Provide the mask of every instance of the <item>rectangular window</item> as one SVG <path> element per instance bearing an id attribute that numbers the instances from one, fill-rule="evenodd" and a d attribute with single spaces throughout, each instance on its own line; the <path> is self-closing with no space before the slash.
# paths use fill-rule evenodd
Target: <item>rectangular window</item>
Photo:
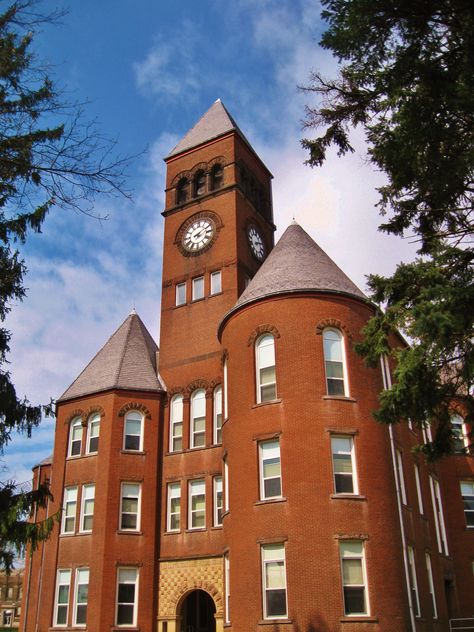
<path id="1" fill-rule="evenodd" d="M 415 556 L 414 549 L 410 546 L 407 547 L 409 570 L 410 586 L 412 598 L 412 605 L 415 616 L 418 617 L 420 616 L 420 608 L 416 572 Z"/>
<path id="2" fill-rule="evenodd" d="M 285 555 L 285 549 L 283 544 L 269 544 L 261 546 L 262 564 L 262 577 L 264 601 L 263 615 L 264 619 L 281 618 L 287 618 L 286 578 Z"/>
<path id="3" fill-rule="evenodd" d="M 53 625 L 67 627 L 68 618 L 69 596 L 71 576 L 71 569 L 59 569 L 57 572 L 55 605 L 54 620 Z"/>
<path id="4" fill-rule="evenodd" d="M 403 462 L 403 458 L 401 450 L 396 450 L 397 466 L 399 482 L 401 498 L 404 505 L 407 505 L 407 499 L 405 483 L 404 477 Z"/>
<path id="5" fill-rule="evenodd" d="M 282 494 L 281 468 L 280 455 L 280 450 L 279 439 L 259 443 L 260 489 L 260 499 L 265 500 L 275 498 L 281 498 Z"/>
<path id="6" fill-rule="evenodd" d="M 363 615 L 368 614 L 368 608 L 366 592 L 366 577 L 364 553 L 364 545 L 362 541 L 356 540 L 344 540 L 339 543 L 340 553 L 345 615 Z"/>
<path id="7" fill-rule="evenodd" d="M 95 484 L 88 484 L 82 486 L 82 495 L 81 518 L 81 525 L 80 530 L 83 532 L 88 532 L 92 531 L 93 525 L 94 506 L 95 498 Z"/>
<path id="8" fill-rule="evenodd" d="M 414 464 L 415 479 L 417 494 L 418 505 L 419 509 L 420 515 L 424 515 L 424 510 L 422 494 L 421 487 L 420 473 L 420 469 L 418 465 Z"/>
<path id="9" fill-rule="evenodd" d="M 143 416 L 139 413 L 135 411 L 131 411 L 126 415 L 124 427 L 124 449 L 132 451 L 141 451 L 143 448 L 143 438 L 142 434 L 143 420 Z"/>
<path id="10" fill-rule="evenodd" d="M 88 591 L 89 581 L 89 568 L 77 568 L 76 573 L 75 598 L 74 603 L 74 618 L 73 625 L 80 626 L 86 626 L 87 618 Z"/>
<path id="11" fill-rule="evenodd" d="M 227 459 L 224 459 L 224 509 L 226 512 L 229 511 L 229 469 Z"/>
<path id="12" fill-rule="evenodd" d="M 172 397 L 170 408 L 170 452 L 181 451 L 183 448 L 183 396 L 179 394 Z"/>
<path id="13" fill-rule="evenodd" d="M 77 503 L 77 494 L 78 490 L 77 485 L 73 487 L 66 487 L 64 490 L 62 525 L 61 533 L 66 534 L 71 534 L 75 532 L 75 527 Z"/>
<path id="14" fill-rule="evenodd" d="M 255 350 L 256 354 L 257 395 L 257 403 L 275 400 L 277 395 L 276 386 L 275 345 L 273 336 L 269 334 L 265 334 L 258 339 Z"/>
<path id="15" fill-rule="evenodd" d="M 117 579 L 117 599 L 116 622 L 116 626 L 136 626 L 136 621 L 138 598 L 138 570 L 134 568 L 119 568 Z"/>
<path id="16" fill-rule="evenodd" d="M 213 444 L 220 444 L 222 441 L 222 386 L 218 386 L 214 389 L 213 408 Z"/>
<path id="17" fill-rule="evenodd" d="M 454 453 L 466 453 L 466 448 L 469 446 L 468 435 L 465 424 L 463 418 L 459 415 L 455 414 L 451 416 L 451 423 L 453 439 L 454 449 Z"/>
<path id="18" fill-rule="evenodd" d="M 130 483 L 121 483 L 121 501 L 120 524 L 120 530 L 138 531 L 140 528 L 140 497 L 141 485 L 138 483 Z"/>
<path id="19" fill-rule="evenodd" d="M 204 277 L 197 277 L 192 280 L 192 299 L 193 301 L 198 300 L 204 298 Z"/>
<path id="20" fill-rule="evenodd" d="M 176 284 L 176 289 L 175 302 L 176 306 L 178 306 L 186 304 L 186 284 L 187 283 L 184 282 Z"/>
<path id="21" fill-rule="evenodd" d="M 462 499 L 463 499 L 466 524 L 468 528 L 474 528 L 474 481 L 462 481 L 460 484 Z"/>
<path id="22" fill-rule="evenodd" d="M 430 487 L 436 532 L 439 552 L 443 554 L 443 548 L 446 555 L 448 555 L 448 550 L 447 541 L 444 518 L 439 485 L 438 481 L 430 475 Z"/>
<path id="23" fill-rule="evenodd" d="M 352 436 L 331 436 L 331 445 L 334 479 L 335 494 L 354 494 L 358 493 L 355 472 L 354 445 Z"/>
<path id="24" fill-rule="evenodd" d="M 211 295 L 217 294 L 221 292 L 222 290 L 221 275 L 221 271 L 217 271 L 210 274 L 210 291 Z"/>
<path id="25" fill-rule="evenodd" d="M 167 532 L 180 531 L 181 494 L 181 486 L 180 482 L 177 482 L 168 484 L 167 505 Z"/>
<path id="26" fill-rule="evenodd" d="M 77 418 L 72 421 L 70 426 L 69 441 L 68 456 L 81 456 L 81 451 L 82 437 L 83 431 L 82 422 L 81 418 Z"/>
<path id="27" fill-rule="evenodd" d="M 100 427 L 100 415 L 96 415 L 91 419 L 90 419 L 88 424 L 87 441 L 87 453 L 89 454 L 98 452 L 99 441 Z"/>
<path id="28" fill-rule="evenodd" d="M 431 557 L 429 553 L 426 553 L 425 556 L 427 572 L 429 589 L 432 605 L 432 618 L 437 620 L 437 611 L 436 596 L 434 586 L 433 575 L 432 570 Z"/>
<path id="29" fill-rule="evenodd" d="M 227 553 L 224 557 L 224 572 L 225 594 L 225 623 L 230 623 L 230 565 L 229 556 Z"/>
<path id="30" fill-rule="evenodd" d="M 203 480 L 197 480 L 189 481 L 188 495 L 189 499 L 188 516 L 188 529 L 196 529 L 205 528 L 205 481 Z"/>
<path id="31" fill-rule="evenodd" d="M 221 476 L 216 476 L 213 480 L 213 501 L 214 499 L 213 508 L 214 513 L 213 518 L 213 522 L 214 526 L 222 526 L 223 500 L 223 484 Z"/>

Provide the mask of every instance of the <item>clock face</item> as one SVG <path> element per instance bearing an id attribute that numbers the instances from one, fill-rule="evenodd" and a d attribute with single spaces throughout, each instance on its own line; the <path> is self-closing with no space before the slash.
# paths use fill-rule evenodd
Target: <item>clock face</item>
<path id="1" fill-rule="evenodd" d="M 247 234 L 250 247 L 253 254 L 259 261 L 263 260 L 265 256 L 265 248 L 262 237 L 259 231 L 255 225 L 251 225 L 247 230 Z"/>
<path id="2" fill-rule="evenodd" d="M 182 244 L 185 250 L 189 252 L 197 252 L 208 246 L 212 239 L 215 231 L 214 224 L 210 218 L 202 218 L 195 221 L 187 227 L 182 238 Z"/>

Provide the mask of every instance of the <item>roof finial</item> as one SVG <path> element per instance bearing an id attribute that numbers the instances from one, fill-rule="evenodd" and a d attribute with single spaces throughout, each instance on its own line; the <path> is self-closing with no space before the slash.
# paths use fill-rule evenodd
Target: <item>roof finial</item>
<path id="1" fill-rule="evenodd" d="M 135 307 L 135 301 L 133 301 L 133 306 L 131 310 L 129 315 L 136 315 L 137 313 Z"/>

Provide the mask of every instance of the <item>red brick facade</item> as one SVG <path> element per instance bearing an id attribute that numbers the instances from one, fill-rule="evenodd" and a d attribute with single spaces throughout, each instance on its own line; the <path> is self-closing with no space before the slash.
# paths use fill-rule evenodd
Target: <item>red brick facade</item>
<path id="1" fill-rule="evenodd" d="M 373 422 L 372 414 L 384 385 L 381 370 L 367 368 L 351 347 L 373 310 L 360 294 L 334 290 L 268 288 L 268 294 L 234 306 L 262 264 L 249 245 L 248 227 L 255 226 L 267 255 L 273 247 L 270 174 L 235 126 L 228 130 L 168 157 L 166 190 L 159 372 L 163 387 L 156 390 L 118 387 L 59 401 L 53 463 L 36 468 L 35 477 L 50 478 L 54 500 L 46 510 L 50 516 L 64 506 L 67 488 L 73 501 L 48 542 L 34 553 L 26 568 L 20 629 L 30 632 L 80 628 L 95 632 L 118 629 L 146 632 L 278 631 L 307 632 L 424 632 L 449 630 L 449 619 L 474 616 L 474 528 L 467 528 L 460 482 L 474 485 L 473 457 L 459 454 L 429 467 L 412 449 L 424 437 L 404 424 L 390 430 Z M 334 360 L 340 395 L 330 395 L 324 341 L 327 330 L 341 332 L 344 360 Z M 199 242 L 199 220 L 208 221 L 210 240 L 202 249 L 186 250 L 186 234 Z M 92 530 L 83 529 L 86 503 L 81 497 L 95 484 Z M 90 450 L 90 419 L 100 416 L 99 450 Z M 258 366 L 255 353 L 264 335 L 274 351 L 274 362 L 268 353 Z M 78 569 L 88 569 L 88 598 L 77 592 Z M 133 433 L 134 419 L 141 419 L 140 443 L 127 444 L 123 434 Z M 78 433 L 72 437 L 72 423 L 83 422 L 80 451 Z M 58 588 L 58 570 L 65 571 L 62 592 Z M 221 417 L 219 413 L 219 387 L 223 389 Z M 223 170 L 214 183 L 215 165 Z"/>

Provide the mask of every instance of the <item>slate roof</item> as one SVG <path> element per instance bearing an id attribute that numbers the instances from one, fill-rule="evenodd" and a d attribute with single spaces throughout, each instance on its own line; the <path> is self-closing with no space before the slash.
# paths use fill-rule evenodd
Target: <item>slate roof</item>
<path id="1" fill-rule="evenodd" d="M 334 293 L 352 296 L 367 301 L 367 297 L 347 276 L 337 265 L 314 241 L 297 222 L 293 221 L 288 227 L 276 245 L 270 253 L 234 306 L 224 317 L 219 328 L 219 330 L 230 315 L 244 305 L 275 295 L 312 291 L 317 292 Z"/>
<path id="2" fill-rule="evenodd" d="M 166 158 L 170 158 L 184 151 L 191 149 L 225 134 L 231 131 L 237 132 L 250 147 L 250 144 L 223 104 L 218 98 L 208 110 L 191 129 L 185 135 L 171 151 Z"/>
<path id="3" fill-rule="evenodd" d="M 160 391 L 164 390 L 163 386 L 157 373 L 156 354 L 158 347 L 138 315 L 133 311 L 116 331 L 61 397 L 57 401 L 63 401 L 86 395 L 111 389 L 121 389 L 145 391 Z"/>

